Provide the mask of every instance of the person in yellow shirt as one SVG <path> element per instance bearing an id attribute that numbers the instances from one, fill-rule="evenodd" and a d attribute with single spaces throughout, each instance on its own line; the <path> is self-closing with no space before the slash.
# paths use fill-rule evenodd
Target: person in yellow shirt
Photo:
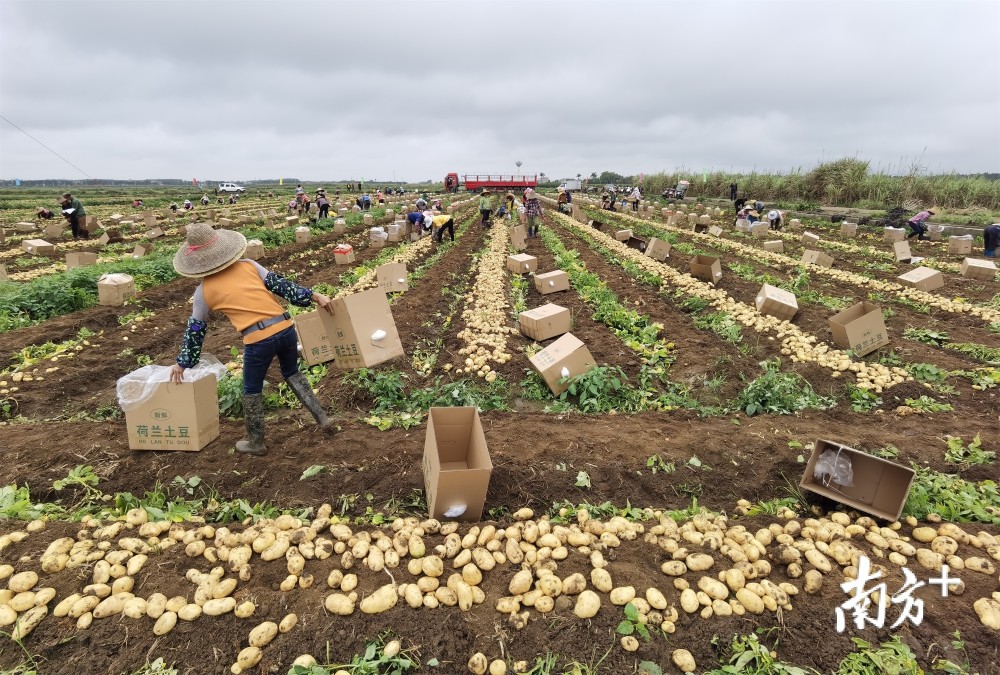
<path id="1" fill-rule="evenodd" d="M 248 241 L 241 233 L 223 229 L 215 230 L 206 222 L 188 225 L 185 241 L 173 258 L 174 269 L 182 276 L 202 279 L 194 293 L 192 314 L 187 323 L 180 353 L 171 371 L 171 380 L 180 384 L 186 370 L 199 362 L 210 310 L 225 313 L 244 341 L 243 398 L 245 425 L 248 438 L 235 444 L 237 452 L 255 455 L 266 455 L 264 440 L 264 411 L 262 390 L 266 374 L 275 356 L 279 361 L 281 373 L 289 387 L 325 432 L 334 428 L 307 380 L 298 369 L 297 337 L 291 317 L 277 298 L 281 298 L 297 306 L 306 307 L 315 304 L 332 315 L 333 309 L 329 298 L 292 282 L 244 257 Z"/>
<path id="2" fill-rule="evenodd" d="M 446 214 L 433 216 L 432 221 L 435 231 L 433 237 L 436 242 L 441 243 L 443 239 L 444 230 L 447 229 L 449 233 L 451 241 L 455 241 L 454 224 L 454 219 L 452 215 Z"/>

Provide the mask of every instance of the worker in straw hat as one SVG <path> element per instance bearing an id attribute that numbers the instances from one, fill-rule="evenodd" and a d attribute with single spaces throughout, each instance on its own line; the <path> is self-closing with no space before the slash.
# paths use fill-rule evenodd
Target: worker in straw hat
<path id="1" fill-rule="evenodd" d="M 247 438 L 235 444 L 238 452 L 264 456 L 264 410 L 262 392 L 265 376 L 274 358 L 278 358 L 281 373 L 289 387 L 325 431 L 332 429 L 332 424 L 305 377 L 298 370 L 297 340 L 293 321 L 276 296 L 303 308 L 314 303 L 332 315 L 333 309 L 329 298 L 292 282 L 248 259 L 243 258 L 248 243 L 241 233 L 223 229 L 215 230 L 206 222 L 188 225 L 185 241 L 173 258 L 174 269 L 182 276 L 202 279 L 193 296 L 193 309 L 183 337 L 181 350 L 171 373 L 171 381 L 183 382 L 184 369 L 198 364 L 210 310 L 220 311 L 228 317 L 244 340 L 243 403 Z"/>

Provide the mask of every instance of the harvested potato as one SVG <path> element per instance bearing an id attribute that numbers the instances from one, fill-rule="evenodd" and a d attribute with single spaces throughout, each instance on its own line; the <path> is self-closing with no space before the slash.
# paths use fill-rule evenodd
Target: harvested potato
<path id="1" fill-rule="evenodd" d="M 675 666 L 681 671 L 686 673 L 695 672 L 697 666 L 693 656 L 687 649 L 677 649 L 672 652 L 672 660 Z"/>
<path id="2" fill-rule="evenodd" d="M 390 583 L 383 586 L 367 597 L 361 602 L 360 607 L 361 611 L 367 614 L 374 614 L 383 612 L 395 606 L 399 598 L 397 590 L 395 585 Z"/>
<path id="3" fill-rule="evenodd" d="M 164 612 L 156 621 L 153 628 L 154 635 L 161 636 L 167 634 L 175 627 L 178 617 L 175 612 L 170 611 L 168 612 Z"/>
<path id="4" fill-rule="evenodd" d="M 488 667 L 488 661 L 485 655 L 477 651 L 469 660 L 467 664 L 468 671 L 476 675 L 485 675 Z"/>
<path id="5" fill-rule="evenodd" d="M 356 604 L 348 596 L 341 593 L 334 593 L 326 597 L 324 604 L 326 609 L 333 614 L 343 616 L 347 616 L 353 613 Z"/>
<path id="6" fill-rule="evenodd" d="M 278 632 L 278 625 L 270 621 L 264 621 L 249 632 L 248 642 L 252 646 L 260 648 L 264 647 L 272 641 Z"/>
<path id="7" fill-rule="evenodd" d="M 584 590 L 579 594 L 573 611 L 576 616 L 583 619 L 591 618 L 596 615 L 600 608 L 601 604 L 601 600 L 599 595 L 593 591 L 589 590 Z"/>
<path id="8" fill-rule="evenodd" d="M 639 644 L 638 640 L 633 636 L 623 636 L 620 641 L 622 647 L 625 651 L 630 652 L 634 652 L 638 650 Z"/>
<path id="9" fill-rule="evenodd" d="M 247 600 L 238 605 L 234 610 L 234 615 L 240 618 L 248 618 L 255 612 L 256 606 L 252 601 Z"/>
<path id="10" fill-rule="evenodd" d="M 613 588 L 613 584 L 610 574 L 604 568 L 596 568 L 591 571 L 591 581 L 593 586 L 601 592 L 610 593 Z"/>
<path id="11" fill-rule="evenodd" d="M 613 588 L 610 594 L 610 600 L 612 604 L 619 606 L 624 606 L 633 600 L 636 596 L 636 591 L 634 587 L 630 586 Z"/>
<path id="12" fill-rule="evenodd" d="M 38 574 L 32 571 L 26 571 L 11 576 L 8 582 L 8 588 L 15 593 L 19 593 L 29 591 L 37 585 L 38 581 Z"/>
<path id="13" fill-rule="evenodd" d="M 1000 631 L 1000 601 L 990 598 L 981 598 L 975 601 L 973 607 L 981 622 L 985 626 L 994 630 Z"/>

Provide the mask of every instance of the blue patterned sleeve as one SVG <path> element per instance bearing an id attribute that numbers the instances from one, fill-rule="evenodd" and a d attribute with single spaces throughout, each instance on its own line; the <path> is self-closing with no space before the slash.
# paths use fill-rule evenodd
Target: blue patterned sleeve
<path id="1" fill-rule="evenodd" d="M 302 307 L 311 307 L 313 291 L 310 289 L 299 285 L 273 272 L 269 271 L 264 280 L 264 285 L 269 291 L 283 298 L 294 305 Z"/>
<path id="2" fill-rule="evenodd" d="M 177 364 L 184 368 L 190 368 L 196 365 L 199 361 L 203 343 L 207 330 L 207 322 L 192 317 L 189 318 L 183 338 L 180 353 L 176 360 Z"/>

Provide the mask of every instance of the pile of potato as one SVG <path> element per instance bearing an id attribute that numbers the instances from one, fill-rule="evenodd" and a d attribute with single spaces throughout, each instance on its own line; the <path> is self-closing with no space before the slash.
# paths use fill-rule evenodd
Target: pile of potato
<path id="1" fill-rule="evenodd" d="M 905 369 L 861 361 L 853 362 L 847 353 L 830 345 L 803 331 L 790 322 L 759 313 L 754 307 L 733 299 L 728 293 L 708 283 L 679 272 L 668 265 L 654 260 L 631 248 L 602 232 L 583 226 L 560 214 L 553 214 L 568 226 L 578 229 L 599 240 L 606 247 L 643 269 L 664 279 L 670 287 L 679 289 L 692 296 L 706 299 L 717 309 L 729 313 L 736 321 L 758 333 L 774 332 L 781 343 L 781 353 L 790 357 L 793 362 L 813 362 L 832 371 L 831 377 L 839 377 L 842 372 L 854 372 L 859 387 L 873 389 L 878 392 L 912 379 Z"/>
<path id="2" fill-rule="evenodd" d="M 508 310 L 506 262 L 510 235 L 506 227 L 496 227 L 491 229 L 487 247 L 478 260 L 476 278 L 462 313 L 466 326 L 457 335 L 466 345 L 458 352 L 465 357 L 464 363 L 454 370 L 456 374 L 469 373 L 485 378 L 488 383 L 494 381 L 497 376 L 489 363 L 502 364 L 507 362 L 513 357 L 507 348 L 508 336 L 519 332 L 507 323 Z"/>

